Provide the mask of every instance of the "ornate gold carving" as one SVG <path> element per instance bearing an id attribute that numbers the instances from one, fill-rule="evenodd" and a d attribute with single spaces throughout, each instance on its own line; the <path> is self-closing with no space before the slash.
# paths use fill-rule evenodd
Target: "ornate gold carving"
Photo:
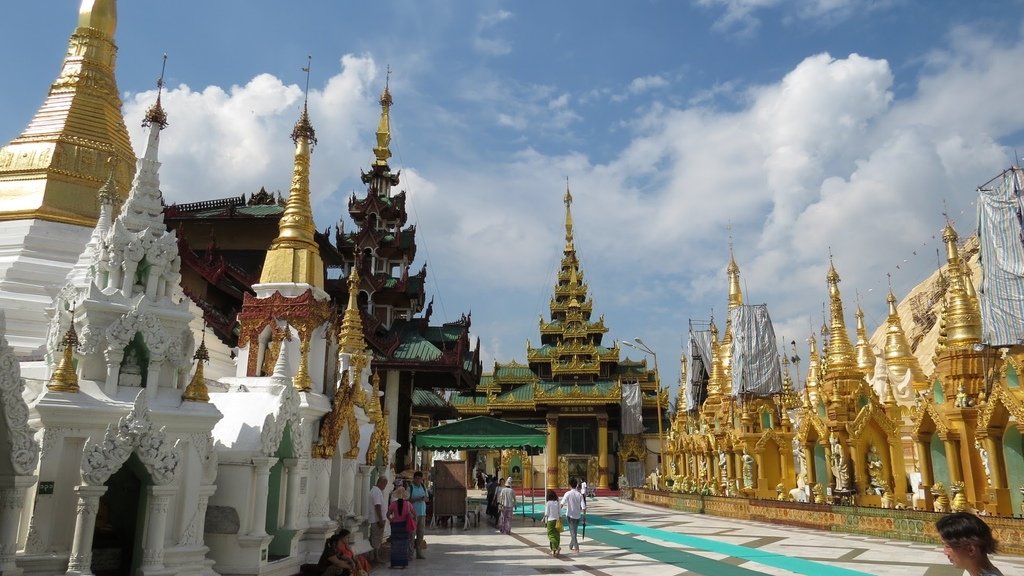
<path id="1" fill-rule="evenodd" d="M 366 465 L 375 465 L 378 453 L 380 454 L 384 465 L 388 465 L 390 458 L 390 434 L 385 412 L 380 408 L 380 379 L 378 373 L 374 372 L 371 378 L 372 388 L 372 398 L 368 399 L 367 406 L 367 412 L 374 424 L 374 430 L 370 440 L 366 458 Z"/>
<path id="2" fill-rule="evenodd" d="M 349 427 L 350 441 L 352 438 L 352 429 L 356 430 L 355 442 L 351 443 L 353 450 L 358 453 L 358 423 L 355 417 L 352 402 L 352 392 L 353 385 L 350 381 L 351 370 L 344 372 L 332 400 L 332 409 L 324 418 L 321 423 L 319 440 L 312 450 L 312 458 L 329 459 L 334 456 L 342 428 L 346 425 Z M 345 458 L 352 458 L 356 455 L 351 450 L 345 454 Z M 355 382 L 354 386 L 358 386 L 358 382 Z"/>
<path id="3" fill-rule="evenodd" d="M 196 370 L 190 383 L 186 388 L 182 396 L 183 401 L 209 402 L 209 395 L 204 376 L 204 365 L 209 359 L 209 354 L 205 344 L 205 331 L 201 343 L 193 357 L 197 362 Z"/>
<path id="4" fill-rule="evenodd" d="M 277 292 L 266 298 L 257 298 L 249 294 L 244 294 L 242 310 L 239 314 L 240 331 L 239 338 L 239 347 L 244 347 L 253 343 L 258 344 L 260 335 L 267 326 L 276 326 L 278 319 L 287 322 L 299 329 L 298 324 L 311 324 L 315 327 L 327 322 L 331 313 L 330 300 L 326 299 L 321 301 L 316 299 L 311 289 L 293 298 L 287 297 Z M 257 376 L 258 356 L 253 349 L 248 356 L 247 376 Z"/>
<path id="5" fill-rule="evenodd" d="M 49 391 L 58 392 L 70 392 L 75 393 L 79 391 L 78 380 L 74 364 L 73 354 L 79 342 L 74 326 L 73 318 L 62 341 L 63 353 L 61 360 L 57 368 L 53 373 L 47 387 Z"/>
<path id="6" fill-rule="evenodd" d="M 282 341 L 292 341 L 291 333 L 287 326 L 279 326 L 275 324 L 271 328 L 271 339 L 264 354 L 261 370 L 261 376 L 268 376 L 272 375 L 282 346 Z"/>

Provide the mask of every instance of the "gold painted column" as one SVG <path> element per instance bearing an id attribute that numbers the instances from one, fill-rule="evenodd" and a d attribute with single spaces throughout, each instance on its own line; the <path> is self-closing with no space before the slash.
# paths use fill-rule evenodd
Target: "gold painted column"
<path id="1" fill-rule="evenodd" d="M 598 468 L 597 489 L 609 489 L 609 484 L 608 477 L 609 473 L 608 466 L 608 417 L 605 413 L 597 415 L 598 427 Z"/>
<path id="2" fill-rule="evenodd" d="M 943 439 L 944 448 L 946 453 L 950 484 L 963 480 L 963 473 L 962 464 L 956 439 Z M 947 490 L 951 487 L 947 486 Z"/>
<path id="3" fill-rule="evenodd" d="M 546 489 L 555 489 L 559 488 L 558 484 L 557 435 L 558 414 L 548 414 L 546 418 L 547 426 L 547 443 L 545 451 L 546 461 Z"/>
<path id="4" fill-rule="evenodd" d="M 802 448 L 807 468 L 805 472 L 806 477 L 804 479 L 808 486 L 811 486 L 817 482 L 816 463 L 814 459 L 814 452 L 813 445 L 811 446 L 806 445 Z"/>

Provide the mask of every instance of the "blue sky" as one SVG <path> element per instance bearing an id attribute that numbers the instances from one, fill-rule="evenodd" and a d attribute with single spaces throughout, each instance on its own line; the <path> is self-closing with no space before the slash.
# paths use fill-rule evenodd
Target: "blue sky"
<path id="1" fill-rule="evenodd" d="M 829 247 L 842 278 L 849 325 L 858 292 L 871 330 L 883 322 L 888 273 L 898 298 L 934 269 L 945 205 L 962 235 L 973 229 L 973 191 L 1024 151 L 1024 107 L 1019 96 L 1024 47 L 1023 1 L 761 0 L 490 2 L 368 2 L 236 0 L 119 3 L 117 78 L 134 144 L 141 146 L 141 114 L 152 102 L 162 53 L 168 53 L 166 107 L 171 123 L 161 142 L 162 188 L 169 203 L 288 188 L 291 158 L 290 130 L 301 108 L 306 55 L 313 55 L 309 110 L 320 141 L 312 160 L 314 209 L 321 230 L 344 218 L 347 195 L 363 191 L 358 169 L 368 167 L 386 66 L 391 66 L 393 168 L 401 169 L 419 244 L 417 265 L 426 262 L 436 321 L 453 320 L 472 310 L 474 335 L 481 337 L 486 369 L 496 360 L 525 360 L 525 341 L 539 342 L 538 316 L 546 315 L 561 251 L 566 177 L 575 198 L 576 244 L 595 305 L 610 329 L 609 340 L 642 337 L 657 353 L 665 384 L 674 385 L 688 318 L 724 317 L 730 235 L 749 303 L 768 302 L 779 338 L 802 340 L 821 323 Z M 0 24 L 0 43 L 11 57 L 0 60 L 0 140 L 9 141 L 24 128 L 52 83 L 77 20 L 78 0 L 53 0 L 9 6 Z"/>

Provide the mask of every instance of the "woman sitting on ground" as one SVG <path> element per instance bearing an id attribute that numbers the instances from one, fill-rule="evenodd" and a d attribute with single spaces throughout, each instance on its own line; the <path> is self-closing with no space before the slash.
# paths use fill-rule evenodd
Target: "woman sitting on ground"
<path id="1" fill-rule="evenodd" d="M 947 557 L 954 566 L 967 571 L 970 576 L 1003 576 L 1001 571 L 992 564 L 987 555 L 996 553 L 997 542 L 993 536 L 990 527 L 976 515 L 964 512 L 945 515 L 934 524 L 944 544 L 944 551 Z"/>

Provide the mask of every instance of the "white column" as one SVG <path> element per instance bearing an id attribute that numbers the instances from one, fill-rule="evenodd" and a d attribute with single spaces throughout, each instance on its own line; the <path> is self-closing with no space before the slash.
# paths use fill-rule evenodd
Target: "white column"
<path id="1" fill-rule="evenodd" d="M 270 468 L 277 463 L 278 459 L 274 457 L 255 457 L 252 459 L 255 469 L 256 479 L 252 518 L 252 523 L 250 535 L 255 536 L 267 536 L 266 525 L 267 503 L 269 491 L 269 482 Z"/>
<path id="2" fill-rule="evenodd" d="M 76 517 L 74 537 L 66 576 L 80 576 L 91 575 L 91 550 L 96 517 L 98 511 L 99 499 L 108 489 L 104 486 L 93 486 L 81 485 L 74 488 L 79 498 Z"/>
<path id="3" fill-rule="evenodd" d="M 164 361 L 163 356 L 153 356 L 148 363 L 146 381 L 146 396 L 148 401 L 153 402 L 156 400 L 157 396 L 161 371 Z"/>
<path id="4" fill-rule="evenodd" d="M 370 484 L 370 474 L 374 467 L 370 465 L 359 465 L 355 483 L 355 494 L 354 501 L 357 511 L 357 516 L 366 519 L 370 519 L 372 510 L 368 510 L 368 504 Z"/>
<path id="5" fill-rule="evenodd" d="M 216 491 L 217 485 L 202 485 L 198 491 L 197 513 L 196 534 L 198 540 L 195 544 L 202 544 L 204 540 L 205 528 L 205 518 L 208 505 L 209 499 Z"/>
<path id="6" fill-rule="evenodd" d="M 283 527 L 288 530 L 296 530 L 298 527 L 298 508 L 300 481 L 300 470 L 299 468 L 300 460 L 295 458 L 283 459 L 287 476 L 286 502 L 284 523 Z"/>
<path id="7" fill-rule="evenodd" d="M 358 467 L 355 459 L 344 458 L 340 458 L 340 463 L 339 478 L 334 481 L 340 486 L 338 508 L 349 516 L 358 516 L 358 499 L 356 496 L 356 491 L 359 486 L 357 479 L 357 473 Z"/>
<path id="8" fill-rule="evenodd" d="M 0 484 L 6 485 L 0 491 L 0 574 L 7 576 L 19 576 L 24 572 L 17 567 L 15 560 L 21 518 L 25 501 L 26 490 L 38 479 L 34 476 L 15 476 L 1 479 Z"/>
<path id="9" fill-rule="evenodd" d="M 107 369 L 107 374 L 104 386 L 104 392 L 110 397 L 116 396 L 120 366 L 123 359 L 123 349 L 117 350 L 107 349 L 104 353 Z"/>
<path id="10" fill-rule="evenodd" d="M 331 480 L 330 467 L 331 461 L 324 459 L 311 459 L 310 464 L 310 502 L 309 507 L 310 515 L 309 522 L 315 526 L 323 526 L 330 523 L 330 486 Z"/>
<path id="11" fill-rule="evenodd" d="M 170 499 L 177 489 L 173 486 L 149 486 L 148 509 L 148 520 L 146 526 L 146 536 L 143 551 L 142 571 L 153 570 L 163 569 L 164 541 L 166 532 L 167 516 Z"/>

